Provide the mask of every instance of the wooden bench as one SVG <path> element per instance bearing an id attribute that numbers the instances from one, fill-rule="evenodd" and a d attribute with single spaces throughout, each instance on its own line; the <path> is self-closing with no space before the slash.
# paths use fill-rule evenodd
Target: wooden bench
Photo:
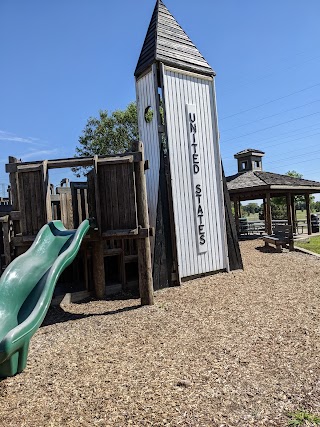
<path id="1" fill-rule="evenodd" d="M 263 237 L 263 241 L 265 242 L 265 246 L 269 246 L 269 244 L 271 244 L 275 245 L 278 251 L 282 253 L 282 249 L 287 247 L 288 246 L 290 251 L 294 250 L 292 225 L 276 225 L 274 230 L 274 234 L 267 236 Z"/>

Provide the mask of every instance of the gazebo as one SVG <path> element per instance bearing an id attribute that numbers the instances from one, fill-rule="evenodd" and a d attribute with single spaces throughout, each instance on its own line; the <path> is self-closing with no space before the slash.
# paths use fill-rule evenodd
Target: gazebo
<path id="1" fill-rule="evenodd" d="M 263 199 L 265 226 L 265 230 L 268 234 L 272 233 L 271 197 L 286 197 L 287 213 L 288 224 L 295 228 L 296 220 L 294 196 L 301 195 L 305 196 L 306 205 L 307 223 L 308 235 L 312 234 L 310 206 L 310 194 L 320 193 L 320 182 L 319 182 L 263 171 L 262 166 L 262 157 L 266 154 L 262 151 L 248 148 L 233 155 L 238 162 L 238 173 L 226 178 L 231 201 L 234 203 L 235 220 L 238 233 L 240 229 L 239 225 L 240 211 L 240 205 L 241 201 Z"/>

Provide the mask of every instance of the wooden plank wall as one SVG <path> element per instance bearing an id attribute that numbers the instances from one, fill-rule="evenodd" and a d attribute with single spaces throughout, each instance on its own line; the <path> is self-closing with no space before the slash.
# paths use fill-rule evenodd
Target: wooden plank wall
<path id="1" fill-rule="evenodd" d="M 0 217 L 0 277 L 4 269 L 11 261 L 11 223 L 9 215 L 3 215 L 1 212 Z"/>
<path id="2" fill-rule="evenodd" d="M 95 171 L 91 170 L 87 175 L 88 195 L 88 199 L 87 197 L 88 203 L 88 213 L 90 218 L 95 218 L 96 222 L 97 220 L 96 200 L 95 189 Z"/>
<path id="3" fill-rule="evenodd" d="M 46 191 L 42 164 L 33 169 L 18 170 L 19 194 L 21 217 L 21 229 L 22 235 L 31 236 L 36 235 L 43 225 L 47 223 Z"/>
<path id="4" fill-rule="evenodd" d="M 1 220 L 1 216 L 0 219 L 0 276 L 2 272 L 2 270 L 6 264 L 5 261 L 4 240 L 3 223 Z"/>
<path id="5" fill-rule="evenodd" d="M 149 223 L 151 227 L 156 228 L 157 210 L 159 187 L 160 151 L 158 129 L 156 90 L 155 76 L 156 70 L 155 65 L 153 65 L 152 70 L 137 80 L 136 85 L 137 103 L 138 113 L 139 133 L 140 139 L 144 145 L 145 158 L 149 160 L 149 170 L 146 171 L 146 177 L 149 217 Z M 154 112 L 153 120 L 149 123 L 146 122 L 144 117 L 145 109 L 149 106 L 152 108 Z M 154 237 L 150 237 L 151 247 L 151 252 L 153 255 L 154 247 Z"/>
<path id="6" fill-rule="evenodd" d="M 99 190 L 99 199 L 101 218 L 101 226 L 98 230 L 102 233 L 112 230 L 136 229 L 138 225 L 135 192 L 134 163 L 112 164 L 105 163 L 100 165 L 98 161 L 97 182 Z"/>
<path id="7" fill-rule="evenodd" d="M 57 190 L 56 190 L 60 197 L 60 218 L 64 226 L 68 229 L 73 229 L 74 227 L 74 213 L 72 203 L 71 188 L 69 187 L 58 187 Z"/>
<path id="8" fill-rule="evenodd" d="M 228 263 L 225 219 L 220 159 L 215 118 L 215 107 L 213 79 L 199 76 L 162 66 L 165 108 L 172 186 L 173 200 L 179 269 L 181 278 L 229 268 Z M 192 180 L 192 166 L 190 162 L 188 126 L 186 108 L 187 104 L 194 104 L 197 112 L 197 136 L 199 144 L 202 171 L 204 217 L 206 228 L 207 251 L 200 254 L 197 249 L 195 212 L 193 207 Z"/>
<path id="9" fill-rule="evenodd" d="M 83 220 L 89 218 L 88 199 L 88 182 L 71 182 L 70 184 L 72 204 L 73 218 L 73 228 L 77 228 Z"/>

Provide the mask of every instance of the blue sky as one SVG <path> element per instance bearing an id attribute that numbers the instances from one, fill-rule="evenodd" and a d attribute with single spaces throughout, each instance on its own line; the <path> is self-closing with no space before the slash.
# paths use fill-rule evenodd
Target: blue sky
<path id="1" fill-rule="evenodd" d="M 99 109 L 122 109 L 135 98 L 134 70 L 156 0 L 125 0 L 114 2 L 103 0 L 57 0 L 53 2 L 36 0 L 0 0 L 0 35 L 1 45 L 0 80 L 0 184 L 8 181 L 3 168 L 9 154 L 18 157 L 24 161 L 73 156 L 80 135 L 89 116 L 97 116 Z M 320 0 L 271 0 L 264 2 L 253 0 L 197 0 L 164 0 L 165 4 L 217 73 L 216 83 L 222 158 L 227 176 L 236 173 L 236 163 L 232 154 L 249 147 L 265 151 L 264 170 L 280 173 L 295 169 L 306 178 L 320 181 L 320 28 L 319 24 Z M 58 176 L 52 175 L 53 180 L 56 185 Z"/>

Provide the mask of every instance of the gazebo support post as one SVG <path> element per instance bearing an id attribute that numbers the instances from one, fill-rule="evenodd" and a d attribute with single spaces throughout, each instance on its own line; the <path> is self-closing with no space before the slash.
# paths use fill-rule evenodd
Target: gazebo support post
<path id="1" fill-rule="evenodd" d="M 265 225 L 264 229 L 265 227 L 265 232 L 268 233 L 267 225 L 266 216 L 267 216 L 266 209 L 266 197 L 264 197 L 263 200 L 263 216 Z"/>
<path id="2" fill-rule="evenodd" d="M 287 194 L 286 196 L 287 214 L 288 225 L 294 226 L 293 225 L 293 218 L 292 209 L 291 198 L 291 194 Z"/>
<path id="3" fill-rule="evenodd" d="M 296 220 L 295 203 L 295 198 L 294 194 L 292 194 L 290 195 L 291 199 L 291 205 L 292 215 L 292 219 L 293 233 L 296 233 Z"/>
<path id="4" fill-rule="evenodd" d="M 270 236 L 272 233 L 272 221 L 271 204 L 271 200 L 270 193 L 266 193 L 266 217 L 265 215 L 266 227 L 267 232 Z"/>
<path id="5" fill-rule="evenodd" d="M 311 217 L 310 204 L 310 196 L 307 192 L 305 195 L 306 208 L 307 222 L 308 235 L 311 235 L 312 233 Z"/>
<path id="6" fill-rule="evenodd" d="M 235 221 L 237 234 L 239 234 L 240 230 L 239 221 L 239 201 L 240 200 L 236 199 L 234 201 L 234 205 Z"/>

